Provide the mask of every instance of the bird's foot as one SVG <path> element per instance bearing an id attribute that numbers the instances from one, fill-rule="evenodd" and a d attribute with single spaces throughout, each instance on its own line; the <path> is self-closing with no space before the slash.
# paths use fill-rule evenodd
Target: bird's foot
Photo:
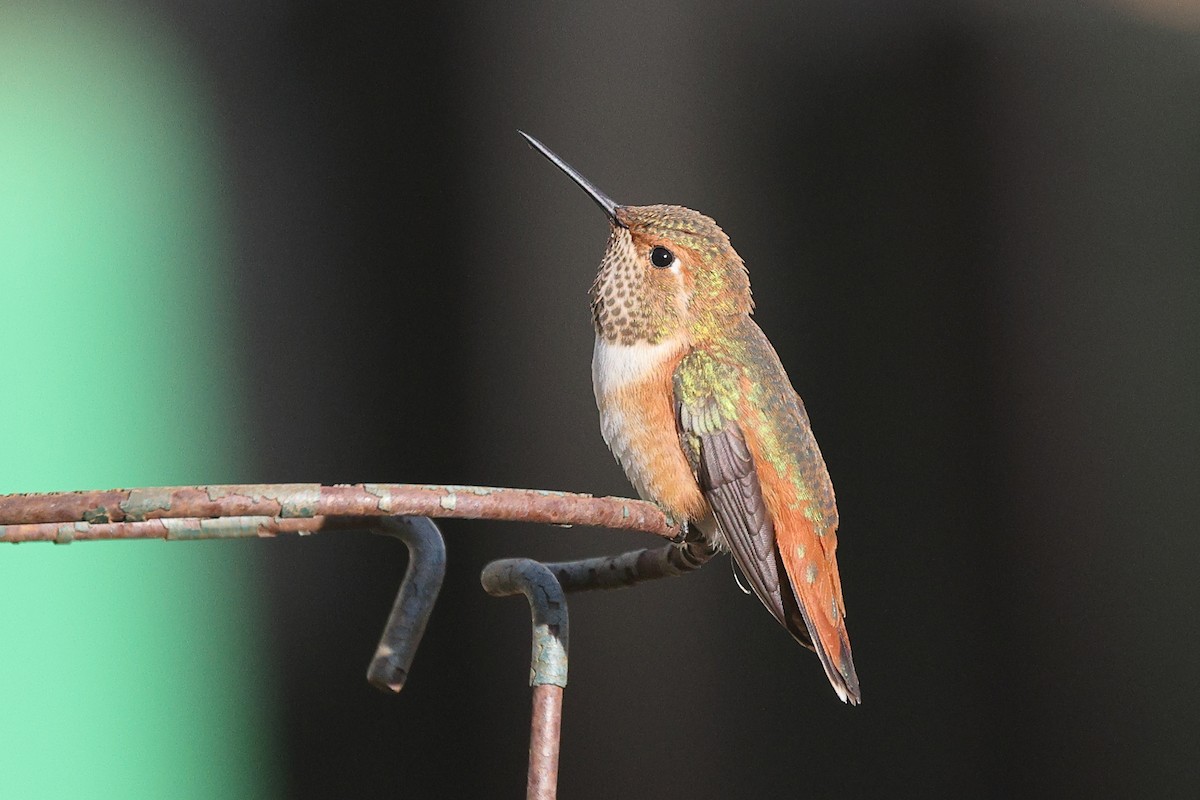
<path id="1" fill-rule="evenodd" d="M 687 519 L 678 520 L 669 512 L 665 509 L 662 509 L 667 521 L 668 525 L 673 528 L 678 528 L 679 532 L 669 541 L 673 544 L 679 545 L 691 540 L 691 530 Z"/>

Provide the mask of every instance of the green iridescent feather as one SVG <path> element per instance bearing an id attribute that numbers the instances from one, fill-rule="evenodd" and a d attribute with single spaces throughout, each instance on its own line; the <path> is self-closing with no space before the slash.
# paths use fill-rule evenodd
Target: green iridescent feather
<path id="1" fill-rule="evenodd" d="M 790 507 L 806 506 L 806 514 L 822 537 L 837 530 L 838 519 L 833 489 L 802 402 L 792 387 L 774 349 L 754 321 L 744 315 L 736 321 L 727 321 L 724 336 L 700 342 L 680 363 L 674 375 L 676 399 L 684 413 L 708 430 L 717 430 L 727 421 L 737 421 L 743 430 L 752 430 L 762 456 L 794 491 L 789 499 Z M 695 434 L 684 430 L 681 440 L 690 462 L 695 466 L 698 446 Z"/>

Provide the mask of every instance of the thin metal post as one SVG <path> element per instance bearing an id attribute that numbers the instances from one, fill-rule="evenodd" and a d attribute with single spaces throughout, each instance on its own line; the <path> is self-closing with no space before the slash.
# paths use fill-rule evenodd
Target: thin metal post
<path id="1" fill-rule="evenodd" d="M 556 796 L 560 744 L 563 691 L 567 683 L 568 651 L 568 614 L 565 595 L 553 573 L 544 565 L 528 559 L 506 559 L 488 564 L 480 577 L 484 589 L 496 597 L 524 593 L 530 605 L 533 631 L 530 680 L 533 690 L 527 800 L 553 800 Z"/>
<path id="2" fill-rule="evenodd" d="M 552 800 L 556 798 L 564 687 L 551 684 L 541 684 L 533 686 L 529 764 L 527 780 L 527 800 Z"/>

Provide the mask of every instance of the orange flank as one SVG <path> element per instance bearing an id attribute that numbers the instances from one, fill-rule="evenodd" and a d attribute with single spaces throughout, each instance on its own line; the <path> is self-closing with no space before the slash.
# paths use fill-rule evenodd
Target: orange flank
<path id="1" fill-rule="evenodd" d="M 681 347 L 667 352 L 639 370 L 630 369 L 631 378 L 623 381 L 604 380 L 603 376 L 596 381 L 596 393 L 604 438 L 641 496 L 657 503 L 678 521 L 695 520 L 708 515 L 708 507 L 680 444 L 672 386 L 672 374 L 686 351 Z M 611 369 L 613 361 L 639 358 L 629 352 L 632 348 L 616 345 L 607 348 L 605 354 Z"/>

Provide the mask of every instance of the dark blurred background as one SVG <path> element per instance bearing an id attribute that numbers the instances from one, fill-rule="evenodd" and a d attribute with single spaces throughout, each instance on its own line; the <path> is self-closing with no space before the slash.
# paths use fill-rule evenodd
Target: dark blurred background
<path id="1" fill-rule="evenodd" d="M 221 3 L 20 4 L 0 14 L 11 41 L 52 43 L 0 59 L 0 88 L 20 86 L 66 47 L 104 55 L 111 40 L 154 55 L 113 93 L 119 99 L 167 69 L 195 117 L 154 124 L 190 130 L 210 156 L 198 174 L 212 185 L 207 233 L 224 244 L 199 281 L 218 354 L 204 378 L 223 381 L 213 420 L 181 449 L 228 441 L 224 466 L 112 475 L 114 482 L 450 482 L 629 494 L 599 435 L 589 373 L 592 337 L 586 294 L 607 238 L 605 220 L 581 192 L 520 141 L 518 127 L 539 137 L 621 203 L 681 203 L 715 217 L 749 265 L 761 326 L 771 338 L 806 404 L 839 495 L 841 570 L 864 705 L 838 704 L 817 663 L 737 588 L 724 557 L 689 578 L 572 599 L 571 685 L 566 694 L 560 790 L 566 798 L 1200 796 L 1200 657 L 1195 520 L 1200 458 L 1200 9 L 1186 2 L 828 2 L 507 4 Z M 520 601 L 489 599 L 477 585 L 481 566 L 499 556 L 580 557 L 648 544 L 645 535 L 447 520 L 449 571 L 442 600 L 402 696 L 374 692 L 362 677 L 405 565 L 397 543 L 356 534 L 242 543 L 124 546 L 217 552 L 210 591 L 237 598 L 188 619 L 199 642 L 210 622 L 234 627 L 225 673 L 202 692 L 174 685 L 183 712 L 153 729 L 186 753 L 193 735 L 215 748 L 195 770 L 245 772 L 242 782 L 199 796 L 326 797 L 520 797 L 528 729 L 528 612 Z M 70 477 L 51 468 L 31 486 L 10 448 L 2 491 L 104 488 L 110 473 Z M 51 741 L 72 740 L 76 723 L 31 709 L 4 722 L 9 741 L 37 727 Z M 187 713 L 237 692 L 238 728 L 192 729 Z M 71 741 L 139 772 L 137 714 L 124 742 Z M 132 371 L 77 363 L 67 351 L 49 372 L 121 383 Z M 156 615 L 153 598 L 115 619 L 89 619 L 85 594 L 72 613 L 119 640 L 127 618 Z M 53 157 L 53 141 L 26 147 L 8 139 L 10 163 Z M 10 133 L 21 110 L 49 94 L 7 92 Z M 11 259 L 4 308 L 29 305 L 12 280 L 29 268 Z M 84 796 L 155 796 L 93 780 Z M 36 603 L 34 589 L 3 593 L 9 610 Z M 102 160 L 111 143 L 87 133 L 88 151 Z M 52 574 L 62 549 L 37 550 Z M 50 769 L 24 787 L 57 785 Z M 6 392 L 38 383 L 26 372 Z M 115 433 L 100 450 L 124 452 Z"/>

